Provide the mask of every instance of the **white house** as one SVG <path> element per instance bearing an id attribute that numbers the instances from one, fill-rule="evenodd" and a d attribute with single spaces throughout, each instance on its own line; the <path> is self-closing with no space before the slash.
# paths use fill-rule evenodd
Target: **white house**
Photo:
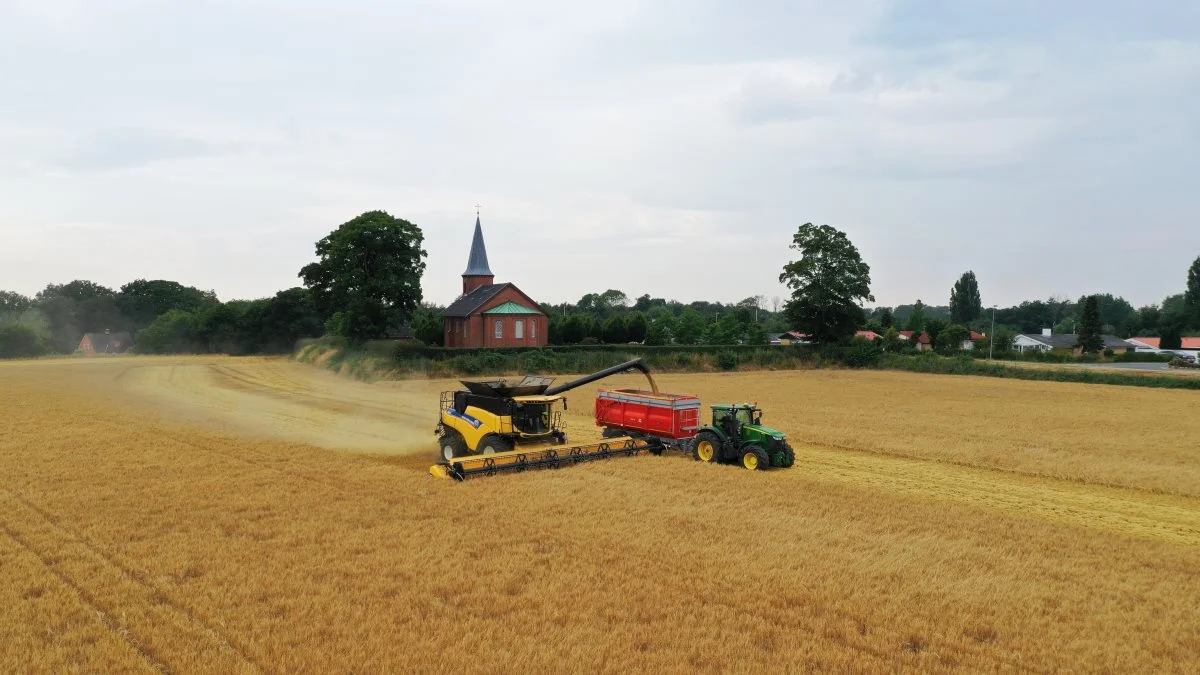
<path id="1" fill-rule="evenodd" d="M 1022 352 L 1034 350 L 1047 351 L 1054 349 L 1077 350 L 1078 336 L 1074 334 L 1053 334 L 1051 329 L 1045 328 L 1040 335 L 1034 334 L 1021 334 L 1015 338 L 1013 347 L 1017 352 Z M 1118 352 L 1135 351 L 1138 345 L 1118 338 L 1111 335 L 1102 335 L 1104 349 L 1111 349 Z"/>

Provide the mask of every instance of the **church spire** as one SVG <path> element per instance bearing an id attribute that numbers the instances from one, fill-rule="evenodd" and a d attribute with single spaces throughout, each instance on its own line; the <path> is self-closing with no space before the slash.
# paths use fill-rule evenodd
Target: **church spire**
<path id="1" fill-rule="evenodd" d="M 479 217 L 477 213 L 473 239 L 466 271 L 463 274 L 463 282 L 464 294 L 469 292 L 480 286 L 492 284 L 494 277 L 489 265 Z"/>
<path id="2" fill-rule="evenodd" d="M 480 222 L 478 215 L 477 216 L 472 245 L 470 252 L 468 264 L 463 276 L 494 276 L 490 270 Z"/>

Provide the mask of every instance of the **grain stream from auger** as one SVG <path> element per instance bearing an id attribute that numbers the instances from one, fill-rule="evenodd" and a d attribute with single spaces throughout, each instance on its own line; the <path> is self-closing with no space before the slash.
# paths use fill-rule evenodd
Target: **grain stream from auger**
<path id="1" fill-rule="evenodd" d="M 454 381 L 357 382 L 283 360 L 198 357 L 47 361 L 0 365 L 0 641 L 0 671 L 474 671 L 520 667 L 528 671 L 729 670 L 1094 670 L 1193 673 L 1200 665 L 1200 498 L 1196 449 L 1179 441 L 1194 436 L 1196 393 L 890 373 L 809 372 L 661 375 L 663 389 L 699 394 L 708 403 L 758 400 L 769 424 L 790 433 L 799 455 L 794 470 L 755 473 L 701 464 L 678 456 L 642 457 L 456 483 L 428 476 L 439 393 Z M 593 385 L 570 393 L 569 432 L 581 441 L 589 435 Z M 608 384 L 640 387 L 637 377 L 620 376 Z"/>

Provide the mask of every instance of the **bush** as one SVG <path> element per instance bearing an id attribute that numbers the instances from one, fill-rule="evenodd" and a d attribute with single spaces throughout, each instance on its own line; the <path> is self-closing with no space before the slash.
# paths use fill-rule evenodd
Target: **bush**
<path id="1" fill-rule="evenodd" d="M 1115 351 L 1111 348 L 1106 348 L 1103 352 L 1104 356 L 1111 359 L 1115 354 Z"/>
<path id="2" fill-rule="evenodd" d="M 37 332 L 32 327 L 22 324 L 15 324 L 6 326 L 0 326 L 0 358 L 30 358 L 42 355 L 45 351 L 42 341 Z"/>
<path id="3" fill-rule="evenodd" d="M 137 350 L 141 353 L 185 353 L 197 351 L 199 334 L 199 321 L 193 313 L 182 310 L 171 310 L 156 318 L 149 326 L 137 334 Z"/>
<path id="4" fill-rule="evenodd" d="M 863 368 L 874 367 L 879 364 L 883 354 L 882 348 L 874 342 L 860 337 L 855 337 L 847 348 L 842 351 L 841 361 L 850 368 Z"/>
<path id="5" fill-rule="evenodd" d="M 728 371 L 734 370 L 738 364 L 738 360 L 736 355 L 728 351 L 723 351 L 717 357 L 717 365 L 721 370 Z"/>

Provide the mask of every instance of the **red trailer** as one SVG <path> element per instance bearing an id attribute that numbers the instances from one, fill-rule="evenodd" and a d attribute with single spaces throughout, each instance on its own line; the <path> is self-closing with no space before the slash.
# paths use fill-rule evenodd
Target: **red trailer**
<path id="1" fill-rule="evenodd" d="M 639 436 L 651 436 L 666 440 L 681 440 L 694 438 L 700 426 L 700 398 L 690 395 L 652 392 L 634 389 L 598 389 L 595 405 L 595 418 L 597 426 L 606 428 L 606 435 L 625 434 Z"/>

